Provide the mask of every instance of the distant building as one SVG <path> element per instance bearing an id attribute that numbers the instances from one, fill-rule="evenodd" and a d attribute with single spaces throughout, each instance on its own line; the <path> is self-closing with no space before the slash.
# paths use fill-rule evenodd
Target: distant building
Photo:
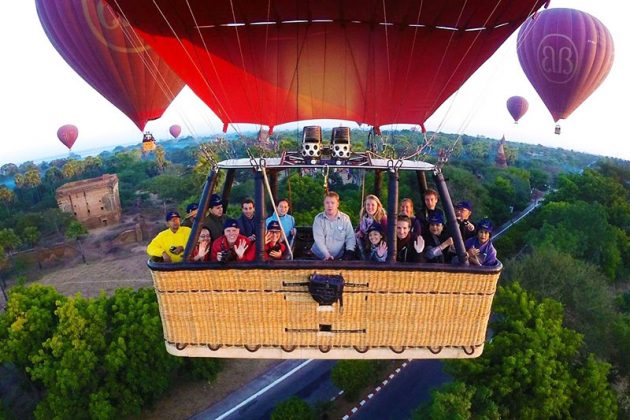
<path id="1" fill-rule="evenodd" d="M 496 156 L 495 163 L 498 168 L 506 168 L 508 167 L 507 162 L 507 160 L 504 147 L 505 147 L 505 137 L 503 136 L 497 148 L 497 152 Z"/>
<path id="2" fill-rule="evenodd" d="M 77 219 L 89 228 L 93 228 L 115 224 L 119 224 L 121 217 L 121 208 L 119 194 L 118 179 L 116 174 L 105 174 L 100 177 L 71 182 L 63 185 L 56 190 L 56 198 L 60 209 L 65 212 L 73 213 Z"/>

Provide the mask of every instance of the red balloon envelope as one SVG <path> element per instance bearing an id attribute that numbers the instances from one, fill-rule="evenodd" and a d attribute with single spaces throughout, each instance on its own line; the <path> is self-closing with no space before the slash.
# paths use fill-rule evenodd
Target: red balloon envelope
<path id="1" fill-rule="evenodd" d="M 178 125 L 172 125 L 169 129 L 170 134 L 175 138 L 177 138 L 181 133 L 181 127 Z"/>
<path id="2" fill-rule="evenodd" d="M 528 101 L 524 98 L 520 96 L 511 96 L 507 101 L 507 107 L 508 111 L 516 123 L 517 123 L 528 110 Z"/>
<path id="3" fill-rule="evenodd" d="M 78 137 L 78 129 L 76 126 L 69 124 L 60 127 L 57 132 L 57 136 L 62 143 L 69 149 L 71 149 Z"/>
<path id="4" fill-rule="evenodd" d="M 612 67 L 614 56 L 614 47 L 612 38 L 606 27 L 596 18 L 586 13 L 571 9 L 560 8 L 546 10 L 540 13 L 533 19 L 528 20 L 521 28 L 518 35 L 517 50 L 520 63 L 526 75 L 556 121 L 567 118 L 604 80 Z"/>
<path id="5" fill-rule="evenodd" d="M 165 62 L 116 17 L 109 6 L 100 0 L 35 0 L 36 8 L 43 27 L 52 44 L 68 64 L 88 83 L 134 122 L 141 131 L 148 121 L 159 118 L 184 85 L 183 81 L 169 68 Z"/>
<path id="6" fill-rule="evenodd" d="M 190 0 L 186 1 L 156 0 L 106 0 L 160 54 L 187 84 L 225 123 L 248 122 L 273 126 L 287 122 L 319 118 L 345 119 L 377 126 L 393 123 L 421 124 L 486 61 L 529 15 L 544 4 L 546 0 L 523 0 L 516 2 L 498 2 L 494 0 L 321 0 L 308 2 L 291 0 Z"/>

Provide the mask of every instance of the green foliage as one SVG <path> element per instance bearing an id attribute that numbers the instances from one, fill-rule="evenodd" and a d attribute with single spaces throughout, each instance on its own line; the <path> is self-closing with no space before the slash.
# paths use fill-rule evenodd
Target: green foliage
<path id="1" fill-rule="evenodd" d="M 88 232 L 84 225 L 74 219 L 68 226 L 65 233 L 66 238 L 71 239 L 78 239 L 84 235 L 88 234 Z"/>
<path id="2" fill-rule="evenodd" d="M 67 299 L 59 295 L 53 288 L 34 285 L 29 287 L 14 287 L 11 291 L 7 312 L 0 314 L 0 362 L 11 362 L 25 370 L 35 382 L 45 389 L 45 396 L 35 411 L 36 418 L 117 418 L 139 414 L 143 407 L 154 402 L 168 388 L 179 369 L 188 376 L 212 380 L 222 366 L 215 360 L 188 361 L 170 356 L 164 348 L 161 323 L 155 293 L 150 289 L 119 289 L 109 298 L 103 293 L 98 298 L 88 299 L 77 296 Z"/>
<path id="3" fill-rule="evenodd" d="M 181 176 L 168 174 L 163 174 L 147 180 L 141 184 L 141 188 L 153 193 L 157 194 L 164 199 L 170 199 L 177 202 L 184 200 L 190 195 L 190 191 L 194 190 L 194 187 L 190 178 L 182 178 Z"/>
<path id="4" fill-rule="evenodd" d="M 537 246 L 555 248 L 585 261 L 589 261 L 599 266 L 609 278 L 614 279 L 622 266 L 621 255 L 617 243 L 618 233 L 607 222 L 606 211 L 604 206 L 578 201 L 572 203 L 562 202 L 552 202 L 545 205 L 542 209 L 538 217 L 542 225 L 540 229 L 530 231 L 526 237 L 528 242 Z"/>
<path id="5" fill-rule="evenodd" d="M 483 356 L 477 359 L 447 362 L 447 371 L 468 387 L 475 389 L 471 407 L 473 417 L 482 413 L 498 413 L 501 418 L 570 418 L 579 413 L 582 418 L 616 418 L 617 408 L 614 394 L 607 382 L 609 365 L 597 361 L 591 357 L 582 357 L 579 352 L 582 342 L 581 335 L 562 326 L 563 320 L 562 306 L 556 301 L 545 299 L 541 302 L 537 301 L 516 282 L 507 287 L 500 287 L 496 296 L 495 304 L 496 318 L 490 325 L 495 335 L 485 349 Z M 492 404 L 496 404 L 496 410 L 492 409 Z"/>
<path id="6" fill-rule="evenodd" d="M 35 284 L 28 287 L 18 286 L 9 289 L 9 298 L 7 304 L 6 311 L 0 315 L 0 362 L 11 362 L 23 369 L 29 368 L 33 366 L 32 360 L 41 348 L 41 344 L 52 336 L 58 322 L 55 312 L 58 306 L 63 304 L 65 298 L 52 287 Z"/>
<path id="7" fill-rule="evenodd" d="M 413 413 L 413 420 L 429 419 L 436 420 L 462 420 L 474 418 L 478 418 L 492 420 L 497 420 L 501 418 L 499 414 L 498 407 L 489 397 L 491 393 L 486 387 L 468 386 L 464 383 L 460 381 L 454 381 L 436 390 L 432 391 L 430 400 Z"/>
<path id="8" fill-rule="evenodd" d="M 369 360 L 340 360 L 333 368 L 331 374 L 331 379 L 334 385 L 344 390 L 344 398 L 351 401 L 357 398 L 360 391 L 364 388 L 372 384 L 378 380 L 379 364 L 377 361 Z"/>
<path id="9" fill-rule="evenodd" d="M 315 419 L 313 410 L 305 401 L 295 396 L 293 396 L 288 399 L 278 404 L 271 413 L 271 420 L 311 420 Z"/>
<path id="10" fill-rule="evenodd" d="M 608 358 L 611 345 L 610 328 L 615 316 L 612 294 L 608 287 L 606 277 L 593 265 L 579 260 L 552 247 L 540 247 L 519 258 L 506 261 L 501 281 L 508 282 L 519 282 L 525 289 L 530 291 L 539 298 L 549 298 L 559 301 L 565 306 L 567 325 L 585 335 L 585 341 L 589 350 L 596 352 L 601 358 Z"/>
<path id="11" fill-rule="evenodd" d="M 18 248 L 22 243 L 22 242 L 12 229 L 8 228 L 0 230 L 0 248 L 3 248 L 5 250 L 14 250 Z"/>
<path id="12" fill-rule="evenodd" d="M 26 243 L 31 247 L 36 245 L 39 241 L 41 237 L 41 234 L 36 226 L 27 226 L 22 232 L 22 236 L 25 243 Z"/>

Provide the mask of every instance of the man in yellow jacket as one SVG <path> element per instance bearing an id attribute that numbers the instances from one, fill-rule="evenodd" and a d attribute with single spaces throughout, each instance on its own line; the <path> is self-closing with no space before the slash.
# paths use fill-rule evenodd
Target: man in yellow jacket
<path id="1" fill-rule="evenodd" d="M 147 248 L 147 253 L 156 260 L 168 263 L 174 263 L 181 262 L 183 257 L 184 249 L 188 240 L 191 230 L 189 227 L 181 226 L 181 219 L 179 213 L 172 211 L 166 214 L 166 220 L 169 228 L 161 232 L 151 241 Z"/>

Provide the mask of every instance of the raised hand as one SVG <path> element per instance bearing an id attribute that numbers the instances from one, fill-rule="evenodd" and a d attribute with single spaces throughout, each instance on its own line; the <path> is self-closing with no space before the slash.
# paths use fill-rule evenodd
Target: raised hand
<path id="1" fill-rule="evenodd" d="M 234 245 L 234 249 L 237 256 L 239 260 L 243 258 L 245 252 L 248 248 L 248 245 L 247 245 L 245 240 L 241 240 L 238 244 L 239 245 Z"/>
<path id="2" fill-rule="evenodd" d="M 381 242 L 377 248 L 376 252 L 379 257 L 382 257 L 386 255 L 387 253 L 388 248 L 386 243 L 385 242 Z"/>
<path id="3" fill-rule="evenodd" d="M 425 243 L 424 238 L 420 235 L 419 234 L 414 242 L 414 247 L 415 251 L 419 254 L 422 253 L 425 247 Z"/>

